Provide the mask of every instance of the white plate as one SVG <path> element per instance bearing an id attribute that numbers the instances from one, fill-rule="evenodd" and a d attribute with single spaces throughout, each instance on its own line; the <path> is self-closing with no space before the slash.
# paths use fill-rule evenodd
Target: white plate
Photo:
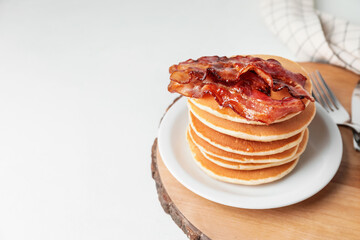
<path id="1" fill-rule="evenodd" d="M 268 184 L 253 186 L 238 185 L 219 181 L 210 177 L 201 170 L 196 164 L 192 158 L 189 148 L 186 141 L 186 130 L 188 123 L 188 112 L 185 98 L 180 98 L 168 111 L 163 119 L 159 130 L 158 141 L 160 154 L 166 166 L 171 173 L 180 183 L 193 192 L 209 200 L 225 205 L 234 207 L 254 209 L 262 209 L 282 207 L 296 203 L 306 199 L 317 193 L 330 182 L 340 165 L 342 154 L 342 141 L 340 133 L 337 126 L 318 103 L 316 104 L 317 112 L 313 122 L 309 125 L 310 134 L 307 148 L 294 170 L 287 176 L 277 181 Z"/>

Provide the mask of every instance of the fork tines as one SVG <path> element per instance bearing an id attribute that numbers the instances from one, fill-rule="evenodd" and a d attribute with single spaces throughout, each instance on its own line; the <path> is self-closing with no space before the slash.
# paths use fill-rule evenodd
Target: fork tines
<path id="1" fill-rule="evenodd" d="M 340 104 L 336 97 L 329 87 L 326 83 L 324 79 L 318 70 L 316 70 L 316 71 L 310 74 L 309 74 L 311 82 L 314 87 L 314 89 L 315 95 L 313 92 L 313 96 L 317 102 L 318 101 L 325 109 L 325 110 L 330 111 L 338 110 L 340 105 Z M 321 80 L 322 84 L 320 82 Z"/>

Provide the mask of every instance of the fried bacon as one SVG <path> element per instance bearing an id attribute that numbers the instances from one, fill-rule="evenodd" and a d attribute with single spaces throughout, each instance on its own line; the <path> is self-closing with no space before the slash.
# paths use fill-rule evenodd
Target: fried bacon
<path id="1" fill-rule="evenodd" d="M 249 120 L 260 121 L 269 124 L 291 113 L 302 111 L 306 107 L 301 99 L 306 98 L 312 101 L 315 101 L 304 88 L 306 81 L 306 77 L 298 73 L 294 73 L 283 68 L 279 62 L 273 59 L 263 60 L 264 59 L 248 56 L 237 56 L 229 58 L 225 57 L 212 56 L 210 57 L 202 57 L 197 60 L 190 59 L 186 61 L 170 67 L 169 71 L 171 81 L 167 89 L 171 92 L 177 92 L 188 97 L 200 98 L 208 94 L 212 95 L 221 107 L 229 107 L 241 116 Z M 286 88 L 291 96 L 280 100 L 271 99 L 271 91 L 279 91 Z"/>

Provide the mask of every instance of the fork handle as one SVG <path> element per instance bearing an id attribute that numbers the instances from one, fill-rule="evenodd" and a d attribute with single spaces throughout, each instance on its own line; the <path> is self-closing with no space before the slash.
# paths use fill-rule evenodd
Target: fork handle
<path id="1" fill-rule="evenodd" d="M 356 151 L 360 151 L 360 134 L 353 130 L 353 144 Z"/>
<path id="2" fill-rule="evenodd" d="M 360 126 L 355 124 L 349 123 L 338 123 L 338 125 L 345 126 L 352 128 L 354 132 L 357 132 L 355 133 L 360 134 Z"/>

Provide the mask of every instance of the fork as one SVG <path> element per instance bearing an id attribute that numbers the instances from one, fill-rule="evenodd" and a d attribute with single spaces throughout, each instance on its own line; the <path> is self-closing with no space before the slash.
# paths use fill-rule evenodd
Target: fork
<path id="1" fill-rule="evenodd" d="M 336 124 L 349 127 L 359 134 L 360 132 L 360 126 L 350 123 L 350 116 L 349 114 L 338 100 L 334 94 L 326 83 L 324 79 L 318 70 L 310 74 L 310 79 L 314 87 L 314 91 L 313 96 L 317 102 L 319 102 L 321 106 L 325 109 Z M 320 83 L 321 80 L 322 86 Z"/>

